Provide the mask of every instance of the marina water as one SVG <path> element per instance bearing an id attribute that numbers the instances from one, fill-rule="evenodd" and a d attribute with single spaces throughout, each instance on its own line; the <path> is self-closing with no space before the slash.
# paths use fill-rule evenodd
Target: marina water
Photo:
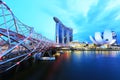
<path id="1" fill-rule="evenodd" d="M 55 61 L 54 60 L 52 61 L 47 60 L 45 61 L 39 61 L 35 62 L 29 67 L 25 69 L 18 72 L 14 73 L 12 79 L 10 80 L 120 80 L 120 51 L 65 51 L 65 52 L 57 57 Z"/>

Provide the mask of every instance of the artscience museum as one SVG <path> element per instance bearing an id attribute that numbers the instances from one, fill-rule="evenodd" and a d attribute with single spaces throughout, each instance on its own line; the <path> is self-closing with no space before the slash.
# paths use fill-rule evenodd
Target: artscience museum
<path id="1" fill-rule="evenodd" d="M 95 33 L 94 37 L 90 36 L 89 36 L 91 41 L 95 44 L 98 45 L 108 44 L 111 45 L 116 43 L 116 37 L 117 37 L 115 32 L 110 30 L 106 30 L 103 32 L 95 32 Z"/>

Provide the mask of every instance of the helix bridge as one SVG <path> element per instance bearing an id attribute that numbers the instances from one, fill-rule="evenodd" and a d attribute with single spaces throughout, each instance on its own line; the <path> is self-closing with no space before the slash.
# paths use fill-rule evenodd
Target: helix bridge
<path id="1" fill-rule="evenodd" d="M 3 71 L 7 71 L 11 69 L 22 62 L 22 61 L 26 60 L 30 57 L 37 53 L 38 53 L 42 52 L 43 53 L 47 50 L 53 47 L 55 47 L 53 46 L 57 44 L 56 43 L 50 40 L 44 36 L 42 36 L 42 35 L 35 32 L 33 27 L 31 27 L 23 23 L 15 16 L 11 10 L 4 2 L 0 0 L 0 73 L 5 72 Z"/>

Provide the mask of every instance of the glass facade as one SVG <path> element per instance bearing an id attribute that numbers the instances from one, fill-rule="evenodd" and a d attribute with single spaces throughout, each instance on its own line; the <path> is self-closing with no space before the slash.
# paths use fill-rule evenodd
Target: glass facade
<path id="1" fill-rule="evenodd" d="M 62 37 L 63 39 L 62 34 L 62 27 L 63 26 L 59 25 L 59 31 L 58 36 L 59 34 L 58 38 L 59 36 L 59 43 L 62 43 Z"/>
<path id="2" fill-rule="evenodd" d="M 73 39 L 73 30 L 72 29 L 65 26 L 57 19 L 57 22 L 55 18 L 56 24 L 56 42 L 58 43 L 65 44 L 71 42 Z"/>

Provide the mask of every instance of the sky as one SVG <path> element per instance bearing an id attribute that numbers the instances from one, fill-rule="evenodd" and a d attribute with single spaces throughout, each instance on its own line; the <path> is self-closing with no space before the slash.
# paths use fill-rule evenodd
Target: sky
<path id="1" fill-rule="evenodd" d="M 94 33 L 100 31 L 98 32 L 103 32 L 104 30 L 109 29 L 115 31 L 118 37 L 120 37 L 120 0 L 3 0 L 11 9 L 17 18 L 25 24 L 34 27 L 35 31 L 43 35 L 52 40 L 55 40 L 55 23 L 53 19 L 54 16 L 61 20 L 63 24 L 67 26 L 68 27 L 73 28 L 73 32 L 74 38 L 72 38 L 76 41 L 80 41 L 81 42 L 85 41 L 90 42 L 89 36 L 91 35 L 94 36 Z M 118 38 L 119 42 L 120 40 L 119 38 Z"/>

